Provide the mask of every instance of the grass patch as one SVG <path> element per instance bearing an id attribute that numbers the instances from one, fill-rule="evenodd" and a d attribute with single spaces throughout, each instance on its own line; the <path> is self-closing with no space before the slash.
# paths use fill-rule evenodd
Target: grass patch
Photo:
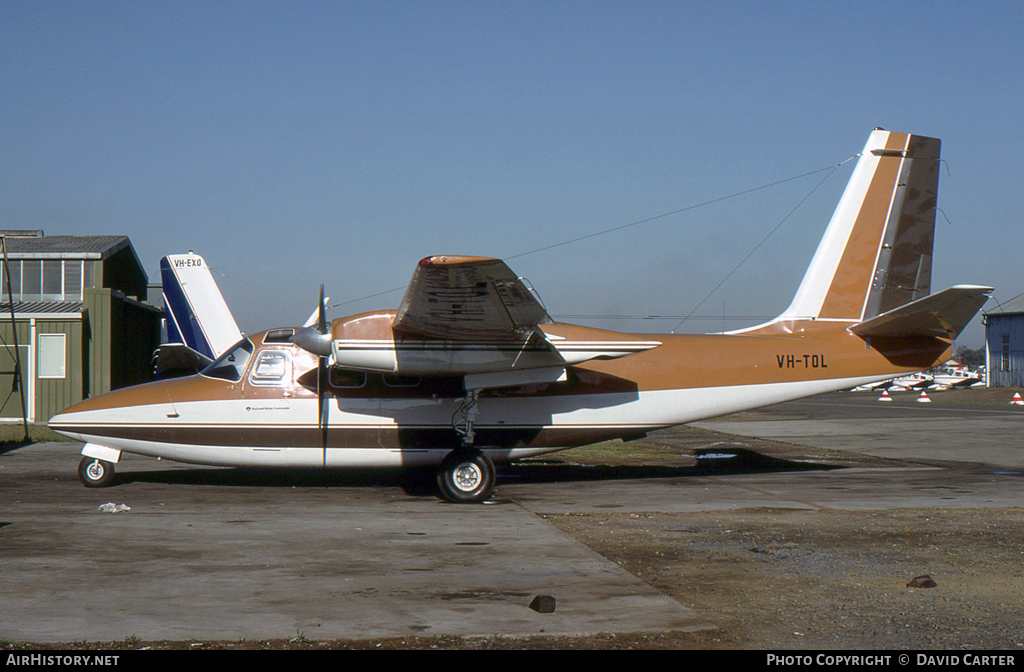
<path id="1" fill-rule="evenodd" d="M 25 437 L 25 429 L 24 424 L 20 423 L 0 423 L 0 449 L 14 447 L 26 444 Z M 29 443 L 48 442 L 71 442 L 71 439 L 62 436 L 53 431 L 45 424 L 28 424 Z"/>

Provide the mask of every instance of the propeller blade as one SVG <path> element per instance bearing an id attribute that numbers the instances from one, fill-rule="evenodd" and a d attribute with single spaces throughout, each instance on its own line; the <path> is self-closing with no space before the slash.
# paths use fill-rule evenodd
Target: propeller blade
<path id="1" fill-rule="evenodd" d="M 318 422 L 320 426 L 324 464 L 326 467 L 326 454 L 328 435 L 328 426 L 327 409 L 325 405 L 326 390 L 328 382 L 327 361 L 327 354 L 318 354 L 318 404 L 319 408 L 318 415 Z M 321 284 L 319 294 L 317 329 L 319 344 L 322 348 L 323 339 L 326 339 L 328 355 L 330 351 L 330 335 L 327 330 L 326 319 L 326 309 L 323 284 Z"/>
<path id="2" fill-rule="evenodd" d="M 326 466 L 326 454 L 328 435 L 328 410 L 325 403 L 326 394 L 326 390 L 328 383 L 327 358 L 322 356 L 318 358 L 318 383 L 317 387 L 318 395 L 318 424 L 320 429 L 323 454 L 324 466 Z"/>
<path id="3" fill-rule="evenodd" d="M 325 309 L 324 287 L 322 283 L 320 287 L 318 313 L 317 329 L 320 334 L 326 334 L 327 332 Z"/>

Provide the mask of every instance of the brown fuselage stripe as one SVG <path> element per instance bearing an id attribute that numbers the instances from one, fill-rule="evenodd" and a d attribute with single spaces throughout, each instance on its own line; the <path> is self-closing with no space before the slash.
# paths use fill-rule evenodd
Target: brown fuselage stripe
<path id="1" fill-rule="evenodd" d="M 216 425 L 184 427 L 121 425 L 69 425 L 59 426 L 60 431 L 140 442 L 185 445 L 248 448 L 323 448 L 320 428 L 313 426 L 286 427 L 272 426 L 225 427 Z M 522 448 L 572 446 L 631 436 L 640 436 L 659 427 L 644 428 L 613 426 L 595 426 L 580 428 L 547 428 L 537 427 L 477 428 L 475 444 L 495 448 Z M 461 444 L 461 435 L 449 427 L 423 428 L 332 428 L 328 432 L 327 449 L 450 449 Z"/>

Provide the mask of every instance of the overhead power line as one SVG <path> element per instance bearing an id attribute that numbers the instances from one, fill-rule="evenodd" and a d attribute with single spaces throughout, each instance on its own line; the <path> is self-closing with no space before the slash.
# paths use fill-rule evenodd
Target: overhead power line
<path id="1" fill-rule="evenodd" d="M 709 297 L 785 222 L 834 171 L 846 163 L 861 155 L 857 154 L 835 164 L 712 199 L 596 232 L 580 236 L 513 255 L 504 257 L 505 260 L 516 259 L 605 235 L 650 222 L 704 207 L 828 171 L 828 173 L 772 230 L 726 277 L 694 310 L 698 308 Z M 406 289 L 407 285 L 401 286 L 346 301 L 335 303 L 330 307 L 333 308 L 381 296 Z M 683 317 L 683 323 L 689 317 Z M 681 326 L 682 322 L 675 328 Z"/>

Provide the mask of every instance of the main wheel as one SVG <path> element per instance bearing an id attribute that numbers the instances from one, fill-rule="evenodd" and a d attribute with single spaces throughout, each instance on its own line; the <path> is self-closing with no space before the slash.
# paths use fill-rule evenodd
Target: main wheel
<path id="1" fill-rule="evenodd" d="M 449 501 L 459 503 L 477 503 L 485 501 L 492 495 L 496 479 L 494 465 L 486 455 L 477 449 L 457 449 L 446 457 L 438 471 L 437 479 L 442 495 Z"/>
<path id="2" fill-rule="evenodd" d="M 78 474 L 82 482 L 86 487 L 93 488 L 100 488 L 108 486 L 112 482 L 115 470 L 113 463 L 96 458 L 86 457 L 81 460 L 78 469 Z"/>

